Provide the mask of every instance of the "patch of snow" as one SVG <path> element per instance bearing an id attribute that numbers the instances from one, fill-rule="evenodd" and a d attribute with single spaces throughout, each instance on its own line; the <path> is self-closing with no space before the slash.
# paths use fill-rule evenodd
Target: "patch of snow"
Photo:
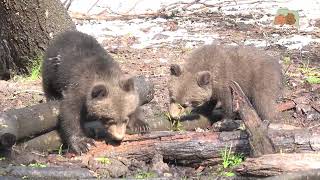
<path id="1" fill-rule="evenodd" d="M 200 30 L 207 27 L 208 23 L 187 21 L 179 22 L 176 31 L 168 31 L 164 28 L 167 20 L 162 18 L 154 19 L 135 19 L 128 21 L 98 21 L 95 23 L 85 23 L 81 25 L 77 25 L 78 30 L 94 36 L 101 42 L 109 37 L 126 36 L 132 36 L 136 38 L 137 42 L 131 46 L 134 48 L 142 48 L 159 46 L 164 43 L 168 44 L 183 40 L 186 41 L 185 47 L 190 48 L 196 46 L 200 42 L 206 44 L 210 44 L 215 40 L 221 38 L 218 34 L 212 33 L 204 33 Z M 273 25 L 273 20 L 276 13 L 279 8 L 286 8 L 298 11 L 300 18 L 300 22 L 299 31 L 306 31 L 308 32 L 318 30 L 315 26 L 315 20 L 320 18 L 320 0 L 310 0 L 306 1 L 296 0 L 243 0 L 239 1 L 221 0 L 200 0 L 206 4 L 217 5 L 216 7 L 208 7 L 207 10 L 211 12 L 222 12 L 226 15 L 235 15 L 235 22 L 242 22 L 245 24 L 251 24 L 258 23 L 260 27 L 271 26 L 282 29 L 290 28 L 292 26 L 283 26 L 281 27 Z M 156 1 L 144 0 L 117 0 L 115 1 L 101 0 L 94 6 L 95 1 L 81 0 L 74 0 L 69 10 L 73 12 L 87 13 L 90 10 L 89 14 L 98 14 L 107 10 L 109 14 L 138 14 L 154 12 L 167 5 L 178 2 L 191 2 L 194 0 L 160 0 Z M 281 36 L 277 34 L 272 34 L 272 38 L 276 38 L 275 43 L 281 45 L 285 46 L 290 49 L 299 49 L 307 45 L 312 42 L 319 42 L 320 40 L 309 36 L 296 35 L 291 37 Z M 268 44 L 265 40 L 257 39 L 249 39 L 244 42 L 245 45 L 254 45 L 258 47 L 264 47 Z M 191 5 L 186 13 L 194 12 L 193 10 L 202 5 Z M 248 18 L 240 18 L 240 16 L 248 15 Z M 192 32 L 186 29 L 192 29 Z M 211 25 L 215 23 L 211 21 Z M 219 5 L 222 8 L 218 9 Z M 250 18 L 251 15 L 255 18 Z"/>
<path id="2" fill-rule="evenodd" d="M 112 1 L 108 0 L 100 0 L 90 11 L 90 9 L 94 4 L 97 1 L 81 0 L 74 0 L 69 9 L 70 11 L 74 12 L 87 13 L 89 10 L 89 14 L 96 14 L 100 13 L 108 8 L 111 12 L 113 12 L 121 14 L 137 14 L 154 12 L 158 10 L 164 6 L 175 2 L 178 2 L 178 0 L 159 0 L 155 1 L 145 0 L 116 0 Z M 194 0 L 183 0 L 183 2 L 191 2 Z M 65 0 L 61 0 L 62 3 Z"/>
<path id="3" fill-rule="evenodd" d="M 266 47 L 267 45 L 267 41 L 265 40 L 260 40 L 256 39 L 258 40 L 252 39 L 248 39 L 244 41 L 244 45 L 252 45 L 256 47 Z"/>
<path id="4" fill-rule="evenodd" d="M 161 26 L 164 25 L 157 22 L 165 22 L 163 18 L 158 18 L 154 20 L 143 20 L 121 21 L 100 21 L 96 25 L 90 24 L 80 24 L 76 26 L 78 30 L 92 35 L 97 38 L 99 42 L 101 42 L 106 39 L 106 36 L 111 36 L 115 37 L 120 36 L 132 36 L 138 39 L 138 43 L 131 46 L 134 48 L 141 49 L 149 46 L 158 45 L 162 43 L 171 43 L 175 41 L 181 40 L 190 41 L 201 41 L 205 43 L 205 44 L 209 44 L 213 42 L 213 40 L 219 37 L 217 34 L 191 34 L 185 29 L 180 28 L 175 31 L 167 31 Z M 197 23 L 202 26 L 206 25 L 203 23 Z"/>
<path id="5" fill-rule="evenodd" d="M 307 45 L 312 42 L 320 42 L 320 39 L 313 39 L 310 35 L 304 36 L 299 35 L 295 35 L 289 38 L 281 39 L 275 44 L 277 44 L 282 45 L 287 47 L 289 49 L 302 49 L 302 47 Z"/>

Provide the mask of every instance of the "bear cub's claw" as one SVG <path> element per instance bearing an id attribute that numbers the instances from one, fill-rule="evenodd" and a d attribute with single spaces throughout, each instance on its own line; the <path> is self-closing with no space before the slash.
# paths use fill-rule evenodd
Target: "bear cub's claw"
<path id="1" fill-rule="evenodd" d="M 150 128 L 149 124 L 141 120 L 136 120 L 132 123 L 129 123 L 128 126 L 129 129 L 135 133 L 146 133 L 150 132 Z"/>
<path id="2" fill-rule="evenodd" d="M 74 136 L 71 140 L 70 144 L 71 148 L 76 154 L 80 154 L 88 152 L 90 148 L 90 146 L 96 146 L 95 143 L 95 141 L 93 139 L 85 137 Z"/>

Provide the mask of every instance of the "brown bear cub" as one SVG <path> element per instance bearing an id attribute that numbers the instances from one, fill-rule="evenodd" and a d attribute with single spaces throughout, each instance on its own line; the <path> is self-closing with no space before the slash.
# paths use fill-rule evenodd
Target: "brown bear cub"
<path id="1" fill-rule="evenodd" d="M 206 45 L 192 52 L 191 56 L 187 59 L 182 68 L 178 65 L 171 65 L 170 69 L 171 73 L 171 77 L 169 83 L 169 93 L 171 102 L 170 109 L 175 109 L 173 106 L 177 103 L 185 107 L 190 107 L 195 108 L 200 106 L 207 102 L 220 102 L 225 118 L 234 118 L 234 114 L 232 108 L 232 97 L 229 85 L 232 80 L 238 82 L 241 87 L 255 108 L 259 116 L 264 120 L 274 120 L 277 118 L 276 101 L 281 94 L 282 84 L 282 76 L 280 64 L 277 60 L 269 56 L 260 50 L 252 47 L 240 47 L 216 45 Z M 170 113 L 174 114 L 175 112 Z"/>
<path id="2" fill-rule="evenodd" d="M 80 153 L 87 152 L 89 148 L 89 144 L 94 145 L 94 141 L 85 136 L 83 129 L 84 122 L 91 120 L 99 120 L 104 124 L 109 140 L 121 141 L 124 137 L 127 126 L 135 132 L 145 132 L 149 131 L 149 125 L 140 118 L 139 105 L 139 96 L 134 86 L 133 77 L 129 78 L 124 75 L 119 66 L 113 59 L 99 44 L 94 38 L 86 34 L 75 31 L 68 31 L 58 35 L 50 44 L 45 55 L 42 67 L 42 71 L 43 87 L 47 100 L 61 100 L 60 108 L 59 121 L 62 139 L 66 142 L 75 153 Z"/>

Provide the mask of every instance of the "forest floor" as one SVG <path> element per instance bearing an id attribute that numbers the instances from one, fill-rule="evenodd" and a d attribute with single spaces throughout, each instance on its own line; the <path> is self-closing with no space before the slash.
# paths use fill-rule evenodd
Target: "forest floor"
<path id="1" fill-rule="evenodd" d="M 229 14 L 222 11 L 210 11 L 206 10 L 193 13 L 189 15 L 166 18 L 152 18 L 106 21 L 74 19 L 79 30 L 94 35 L 105 48 L 121 66 L 125 72 L 135 75 L 143 75 L 150 79 L 155 85 L 155 98 L 149 103 L 160 113 L 166 113 L 169 100 L 168 96 L 167 83 L 169 76 L 169 66 L 174 63 L 181 64 L 192 50 L 204 44 L 214 43 L 248 45 L 253 45 L 265 50 L 269 55 L 279 57 L 285 78 L 284 83 L 286 87 L 282 100 L 295 99 L 296 108 L 283 112 L 283 122 L 297 126 L 307 128 L 313 131 L 320 131 L 320 83 L 316 81 L 320 76 L 320 16 L 312 25 L 313 30 L 299 29 L 293 26 L 285 25 L 281 27 L 273 25 L 272 20 L 276 15 L 256 11 L 244 14 Z M 41 79 L 29 79 L 25 77 L 16 77 L 8 81 L 0 81 L 0 112 L 24 107 L 45 102 L 41 85 Z M 186 172 L 197 174 L 196 170 L 185 169 L 183 173 L 179 171 L 178 176 L 191 176 Z"/>

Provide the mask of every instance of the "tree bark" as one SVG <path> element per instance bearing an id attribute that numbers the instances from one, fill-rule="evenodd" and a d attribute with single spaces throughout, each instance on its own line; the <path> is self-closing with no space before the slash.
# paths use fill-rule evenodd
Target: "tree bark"
<path id="1" fill-rule="evenodd" d="M 22 74 L 29 72 L 29 67 L 35 59 L 40 59 L 44 50 L 45 50 L 50 39 L 60 32 L 67 30 L 74 30 L 75 26 L 67 12 L 60 1 L 56 0 L 30 0 L 26 1 L 20 0 L 4 0 L 0 2 L 0 79 L 8 79 L 13 73 Z"/>
<path id="2" fill-rule="evenodd" d="M 240 117 L 243 121 L 244 123 L 249 136 L 250 145 L 252 150 L 252 156 L 258 157 L 264 154 L 270 154 L 275 152 L 274 146 L 267 133 L 268 128 L 266 124 L 263 124 L 263 123 L 248 99 L 244 93 L 239 85 L 239 84 L 232 80 L 230 88 L 231 86 L 231 88 L 233 99 L 233 109 L 235 109 L 235 111 L 239 112 Z"/>
<path id="3" fill-rule="evenodd" d="M 20 140 L 24 138 L 35 136 L 49 131 L 54 129 L 57 125 L 59 110 L 59 102 L 54 101 L 43 104 L 38 104 L 33 106 L 15 110 L 15 109 L 2 113 L 0 113 L 0 143 L 1 141 L 0 147 L 10 147 L 14 144 L 16 140 Z"/>
<path id="4" fill-rule="evenodd" d="M 301 174 L 306 171 L 320 169 L 320 154 L 316 153 L 298 153 L 288 154 L 283 153 L 279 154 L 270 154 L 264 155 L 258 158 L 249 158 L 235 169 L 237 173 L 247 176 L 256 176 L 265 177 L 279 175 L 285 172 L 301 172 Z M 317 176 L 319 180 L 319 173 Z"/>
<path id="5" fill-rule="evenodd" d="M 227 147 L 232 147 L 232 152 L 241 153 L 248 155 L 250 148 L 246 133 L 240 131 L 228 132 L 187 132 L 159 131 L 154 131 L 149 134 L 141 135 L 129 135 L 117 146 L 103 142 L 97 142 L 97 147 L 94 148 L 86 154 L 80 157 L 86 165 L 93 158 L 104 157 L 130 159 L 134 159 L 139 161 L 150 162 L 156 154 L 161 154 L 163 157 L 165 162 L 171 162 L 177 164 L 186 166 L 209 165 L 216 165 L 221 159 L 221 152 Z"/>
<path id="6" fill-rule="evenodd" d="M 17 179 L 12 177 L 19 177 L 23 179 L 25 179 L 22 177 L 27 177 L 27 179 L 92 179 L 96 178 L 93 173 L 89 170 L 85 168 L 62 167 L 46 167 L 38 168 L 23 166 L 9 166 L 5 168 L 1 167 L 0 169 L 4 176 L 0 176 L 6 179 Z"/>
<path id="7" fill-rule="evenodd" d="M 248 138 L 248 134 L 243 131 L 221 132 L 183 132 L 160 131 L 142 135 L 128 135 L 119 146 L 109 145 L 104 142 L 98 142 L 96 147 L 81 157 L 84 163 L 87 164 L 92 158 L 103 157 L 130 159 L 135 159 L 139 161 L 150 162 L 154 155 L 161 154 L 165 162 L 174 162 L 174 163 L 186 166 L 211 165 L 215 165 L 221 161 L 221 152 L 226 148 L 232 147 L 231 149 L 231 153 L 241 153 L 245 155 L 249 155 L 251 151 Z M 307 132 L 303 129 L 296 129 L 290 126 L 284 129 L 285 126 L 275 124 L 271 124 L 270 130 L 268 133 L 275 145 L 276 152 L 289 153 L 311 153 L 319 151 L 320 143 L 317 139 L 320 139 L 320 135 L 312 132 Z M 319 157 L 316 161 L 320 163 Z"/>

